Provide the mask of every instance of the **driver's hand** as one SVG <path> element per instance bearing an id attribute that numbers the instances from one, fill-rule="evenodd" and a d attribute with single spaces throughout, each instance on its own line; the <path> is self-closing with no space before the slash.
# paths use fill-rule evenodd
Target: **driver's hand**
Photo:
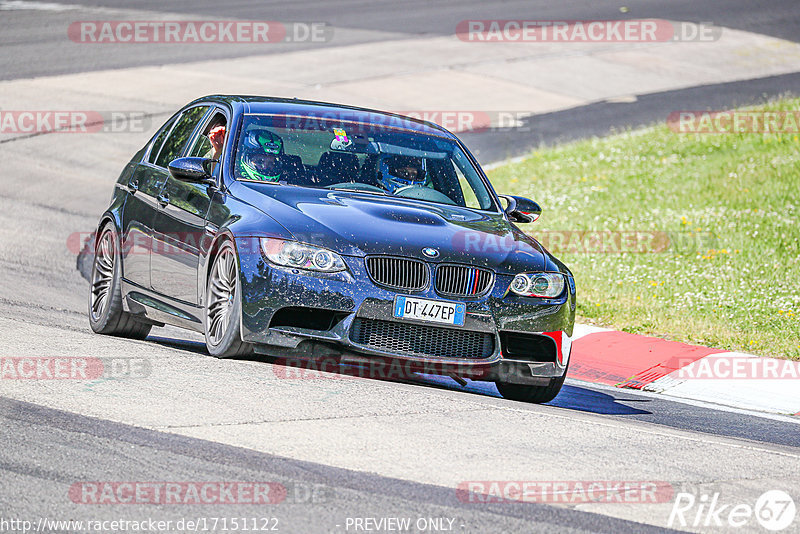
<path id="1" fill-rule="evenodd" d="M 209 131 L 208 138 L 216 154 L 220 153 L 223 147 L 226 129 L 225 126 L 218 126 Z"/>

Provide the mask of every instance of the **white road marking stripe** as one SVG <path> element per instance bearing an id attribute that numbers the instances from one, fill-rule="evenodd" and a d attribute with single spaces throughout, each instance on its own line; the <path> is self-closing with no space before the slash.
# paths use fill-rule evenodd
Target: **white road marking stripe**
<path id="1" fill-rule="evenodd" d="M 589 325 L 575 323 L 574 327 L 573 334 L 571 339 L 573 343 L 577 340 L 587 335 L 596 333 L 605 332 L 612 332 L 612 329 L 605 328 Z"/>
<path id="2" fill-rule="evenodd" d="M 23 10 L 38 11 L 54 11 L 58 12 L 71 10 L 82 9 L 83 6 L 75 4 L 45 3 L 25 1 L 23 0 L 0 0 L 0 11 L 19 11 Z"/>
<path id="3" fill-rule="evenodd" d="M 686 397 L 666 395 L 658 392 L 651 391 L 647 388 L 642 390 L 626 389 L 622 390 L 613 386 L 609 386 L 602 384 L 597 384 L 580 380 L 568 378 L 565 383 L 576 387 L 589 386 L 593 389 L 602 390 L 619 393 L 621 391 L 631 395 L 652 398 L 658 398 L 682 404 L 726 412 L 752 416 L 767 419 L 796 424 L 800 424 L 800 418 L 790 416 L 783 413 L 772 413 L 727 405 L 711 401 L 702 400 Z"/>
<path id="4" fill-rule="evenodd" d="M 684 375 L 679 369 L 645 386 L 645 390 L 671 397 L 705 402 L 748 410 L 791 415 L 800 412 L 800 382 L 795 378 L 685 378 L 685 371 L 698 371 L 716 360 L 751 360 L 756 359 L 761 362 L 777 365 L 800 365 L 800 363 L 761 357 L 749 354 L 730 352 L 724 352 L 706 356 L 684 367 Z"/>

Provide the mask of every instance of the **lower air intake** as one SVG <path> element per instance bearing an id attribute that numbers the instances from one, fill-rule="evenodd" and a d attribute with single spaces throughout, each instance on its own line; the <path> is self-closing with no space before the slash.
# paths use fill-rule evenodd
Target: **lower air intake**
<path id="1" fill-rule="evenodd" d="M 349 337 L 355 343 L 376 350 L 402 355 L 443 358 L 468 359 L 485 359 L 492 355 L 494 348 L 494 336 L 489 333 L 461 330 L 373 319 L 355 318 Z"/>

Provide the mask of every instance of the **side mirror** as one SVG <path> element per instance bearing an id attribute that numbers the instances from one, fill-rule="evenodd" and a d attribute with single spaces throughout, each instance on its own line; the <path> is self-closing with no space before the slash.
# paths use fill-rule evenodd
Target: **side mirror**
<path id="1" fill-rule="evenodd" d="M 509 203 L 504 211 L 512 222 L 525 223 L 533 222 L 537 220 L 541 214 L 542 209 L 539 204 L 527 198 L 509 195 L 499 195 Z"/>
<path id="2" fill-rule="evenodd" d="M 211 174 L 211 165 L 218 160 L 198 157 L 185 157 L 183 158 L 178 158 L 169 163 L 168 167 L 171 175 L 176 179 L 185 182 L 212 185 L 217 184 Z"/>

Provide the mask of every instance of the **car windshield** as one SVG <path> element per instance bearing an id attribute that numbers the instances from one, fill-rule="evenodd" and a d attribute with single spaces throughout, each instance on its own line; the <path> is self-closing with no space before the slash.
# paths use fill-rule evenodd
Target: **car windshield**
<path id="1" fill-rule="evenodd" d="M 447 138 L 417 132 L 394 125 L 368 123 L 350 120 L 287 115 L 247 114 L 244 118 L 239 133 L 234 163 L 234 176 L 239 180 L 389 195 L 483 210 L 495 209 L 491 195 L 476 169 L 458 144 Z M 406 119 L 396 118 L 400 123 Z"/>

